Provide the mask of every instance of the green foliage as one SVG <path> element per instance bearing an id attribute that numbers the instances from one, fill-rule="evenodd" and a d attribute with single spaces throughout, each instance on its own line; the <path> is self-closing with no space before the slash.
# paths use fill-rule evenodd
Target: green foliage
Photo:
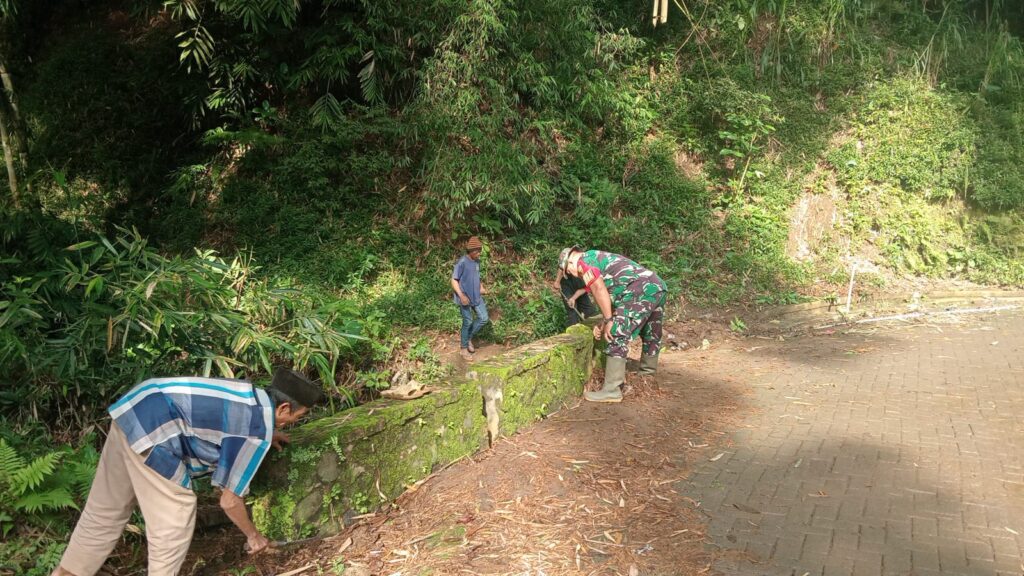
<path id="1" fill-rule="evenodd" d="M 763 149 L 763 144 L 758 141 L 763 141 L 775 131 L 775 127 L 760 120 L 763 115 L 758 108 L 767 108 L 763 105 L 753 110 L 731 111 L 726 113 L 725 118 L 729 126 L 729 129 L 719 131 L 719 136 L 726 145 L 719 151 L 719 155 L 742 159 L 749 159 Z M 767 96 L 763 96 L 764 102 L 771 102 Z"/>
<path id="2" fill-rule="evenodd" d="M 976 135 L 972 125 L 962 112 L 965 103 L 954 96 L 934 91 L 924 84 L 910 79 L 899 80 L 876 84 L 865 92 L 857 114 L 851 121 L 853 128 L 848 140 L 828 157 L 845 183 L 853 189 L 870 182 L 889 184 L 930 199 L 945 199 L 963 195 L 971 166 Z"/>
<path id="3" fill-rule="evenodd" d="M 888 196 L 882 201 L 894 203 L 902 201 L 902 205 L 898 210 L 891 207 L 883 208 L 879 228 L 883 230 L 885 240 L 881 249 L 891 263 L 917 274 L 939 275 L 945 271 L 948 263 L 948 256 L 945 246 L 951 244 L 962 244 L 959 232 L 948 225 L 949 221 L 940 216 L 937 209 L 898 192 L 882 191 Z"/>
<path id="4" fill-rule="evenodd" d="M 411 82 L 424 57 L 438 44 L 440 31 L 459 13 L 448 1 L 412 4 L 395 1 L 376 3 L 329 0 L 319 3 L 315 18 L 299 18 L 300 4 L 289 0 L 274 0 L 258 3 L 241 0 L 171 0 L 164 3 L 181 28 L 177 35 L 180 61 L 188 74 L 206 74 L 207 86 L 196 114 L 212 111 L 229 118 L 241 118 L 260 99 L 272 94 L 266 88 L 274 86 L 315 98 L 309 108 L 311 124 L 322 129 L 332 129 L 344 118 L 346 103 L 351 100 L 374 103 L 409 99 L 413 92 Z M 289 50 L 265 50 L 266 45 L 289 46 Z"/>
<path id="5" fill-rule="evenodd" d="M 285 493 L 272 500 L 269 493 L 252 503 L 252 517 L 253 523 L 262 534 L 276 534 L 288 539 L 300 538 L 299 531 L 292 520 L 296 505 L 296 500 L 289 494 Z M 289 480 L 294 482 L 297 478 L 292 478 L 290 473 Z"/>
<path id="6" fill-rule="evenodd" d="M 409 377 L 424 383 L 431 383 L 436 382 L 449 374 L 450 367 L 444 363 L 439 355 L 432 349 L 432 340 L 422 335 L 411 343 L 406 354 L 409 364 Z"/>
<path id="7" fill-rule="evenodd" d="M 192 89 L 190 82 L 167 82 L 160 80 L 174 61 L 173 37 L 162 27 L 140 27 L 129 30 L 117 29 L 111 20 L 93 24 L 86 22 L 61 29 L 61 42 L 54 45 L 30 68 L 33 81 L 17 85 L 30 145 L 29 149 L 31 198 L 54 212 L 103 230 L 109 219 L 117 221 L 152 203 L 149 192 L 162 186 L 165 177 L 188 152 L 184 145 L 192 140 L 183 130 L 188 115 L 182 104 Z M 62 172 L 60 181 L 51 177 L 54 166 Z M 140 91 L 140 86 L 161 86 L 155 90 Z"/>
<path id="8" fill-rule="evenodd" d="M 743 320 L 738 317 L 734 317 L 730 322 L 730 330 L 737 333 L 742 333 L 747 330 L 747 326 Z"/>
<path id="9" fill-rule="evenodd" d="M 15 390 L 31 401 L 8 406 L 8 413 L 51 407 L 55 402 L 74 401 L 88 405 L 109 403 L 119 391 L 152 374 L 195 373 L 233 377 L 269 373 L 275 364 L 286 363 L 316 371 L 331 392 L 340 358 L 355 353 L 360 329 L 354 309 L 343 301 L 320 299 L 289 283 L 260 279 L 250 257 L 243 254 L 227 262 L 211 251 L 198 251 L 190 257 L 159 255 L 137 231 L 124 231 L 112 240 L 102 236 L 72 244 L 64 249 L 34 246 L 33 232 L 5 243 L 14 257 L 0 267 L 0 354 Z M 37 271 L 25 274 L 26 265 Z"/>
<path id="10" fill-rule="evenodd" d="M 977 221 L 974 228 L 977 239 L 994 251 L 1016 258 L 1024 251 L 1024 215 L 1016 214 L 1008 214 L 1004 215 L 987 215 Z"/>
<path id="11" fill-rule="evenodd" d="M 1016 103 L 1004 107 L 991 104 L 984 100 L 974 103 L 974 113 L 979 123 L 978 160 L 971 173 L 972 188 L 971 199 L 984 209 L 994 210 L 1024 209 L 1024 91 L 1016 90 Z"/>
<path id="12" fill-rule="evenodd" d="M 35 526 L 42 527 L 58 518 L 52 513 L 70 508 L 77 509 L 76 498 L 83 499 L 91 483 L 98 456 L 91 446 L 77 453 L 67 449 L 46 452 L 30 460 L 22 455 L 4 439 L 0 437 L 0 533 L 5 539 L 14 530 Z"/>
<path id="13" fill-rule="evenodd" d="M 718 39 L 710 50 L 733 55 L 733 59 L 750 68 L 755 78 L 765 78 L 776 82 L 811 83 L 822 84 L 836 80 L 852 82 L 854 78 L 837 79 L 834 75 L 834 64 L 850 59 L 864 60 L 864 46 L 870 42 L 870 35 L 864 33 L 863 24 L 876 10 L 880 2 L 873 0 L 831 0 L 815 3 L 798 2 L 791 0 L 731 0 L 723 2 L 703 1 L 689 4 L 688 24 L 710 36 L 713 31 Z M 706 60 L 703 64 L 705 71 L 709 64 Z M 695 15 L 705 15 L 697 20 Z"/>
<path id="14" fill-rule="evenodd" d="M 351 505 L 352 509 L 361 514 L 365 514 L 372 510 L 373 506 L 372 498 L 363 492 L 358 492 L 351 496 Z"/>
<path id="15" fill-rule="evenodd" d="M 55 470 L 55 466 L 64 454 L 60 452 L 52 452 L 27 463 L 4 440 L 0 438 L 0 492 L 5 505 L 0 517 L 3 523 L 0 528 L 5 536 L 17 524 L 15 514 L 30 514 L 75 506 L 72 496 L 66 488 L 60 487 L 47 490 L 40 490 L 41 485 Z"/>
<path id="16" fill-rule="evenodd" d="M 383 390 L 390 387 L 389 373 L 384 371 L 372 370 L 366 371 L 358 371 L 355 375 L 355 380 L 358 387 L 376 391 Z"/>
<path id="17" fill-rule="evenodd" d="M 784 254 L 789 211 L 802 179 L 822 156 L 835 164 L 843 189 L 856 193 L 864 183 L 886 184 L 940 201 L 965 198 L 988 210 L 1014 208 L 1018 199 L 1020 43 L 1005 20 L 1014 12 L 1005 5 L 986 13 L 973 4 L 905 5 L 880 0 L 686 2 L 687 14 L 673 12 L 672 25 L 653 32 L 638 20 L 638 6 L 533 2 L 346 3 L 332 0 L 298 13 L 298 5 L 283 1 L 175 0 L 165 5 L 173 21 L 130 29 L 138 54 L 123 47 L 112 34 L 95 42 L 121 58 L 134 53 L 128 81 L 149 86 L 160 81 L 172 87 L 145 113 L 181 121 L 183 107 L 171 99 L 200 104 L 188 109 L 206 130 L 201 149 L 185 138 L 186 157 L 162 146 L 174 168 L 143 170 L 150 176 L 173 177 L 147 209 L 129 200 L 150 193 L 140 177 L 110 195 L 109 186 L 82 167 L 68 164 L 67 191 L 49 185 L 48 210 L 66 220 L 139 222 L 141 213 L 159 246 L 189 254 L 194 245 L 250 248 L 272 273 L 298 277 L 328 298 L 339 292 L 384 323 L 455 329 L 459 320 L 447 304 L 443 269 L 450 265 L 436 243 L 471 231 L 497 238 L 509 234 L 517 253 L 501 257 L 494 300 L 502 313 L 487 338 L 519 340 L 557 331 L 562 313 L 539 274 L 505 274 L 506 256 L 543 265 L 554 246 L 575 240 L 628 254 L 657 268 L 675 290 L 726 300 L 749 294 L 773 294 L 808 278 Z M 93 68 L 78 40 L 92 38 L 84 32 L 56 45 L 28 107 L 51 116 L 41 126 L 57 126 L 55 108 L 43 92 L 60 92 L 84 118 L 106 118 L 91 105 L 131 118 L 149 117 L 94 93 L 79 70 Z M 369 357 L 381 361 L 393 347 L 373 343 Z M 171 75 L 150 59 L 185 63 Z M 78 148 L 42 147 L 80 159 Z M 832 133 L 846 127 L 838 148 L 829 150 Z M 76 120 L 76 135 L 101 132 Z M 79 192 L 99 183 L 101 195 Z M 356 368 L 372 375 L 372 359 Z"/>
<path id="18" fill-rule="evenodd" d="M 559 192 L 553 182 L 559 174 L 559 165 L 571 142 L 585 137 L 581 126 L 619 112 L 630 96 L 609 89 L 608 79 L 616 75 L 616 68 L 633 57 L 640 44 L 621 34 L 601 34 L 597 28 L 598 18 L 586 5 L 543 2 L 474 2 L 457 18 L 423 73 L 430 79 L 413 111 L 432 138 L 424 143 L 423 174 L 426 200 L 433 226 L 472 216 L 482 231 L 493 233 L 502 228 L 534 227 L 552 213 Z"/>
<path id="19" fill-rule="evenodd" d="M 287 2 L 254 3 L 229 0 L 175 0 L 167 4 L 183 28 L 179 33 L 180 58 L 188 70 L 206 70 L 210 81 L 203 105 L 238 122 L 259 99 L 273 99 L 266 86 L 283 86 L 285 94 L 313 95 L 306 120 L 328 138 L 364 112 L 361 106 L 400 101 L 408 104 L 400 136 L 390 141 L 391 151 L 409 149 L 422 162 L 418 176 L 431 225 L 442 228 L 464 217 L 472 217 L 484 228 L 535 225 L 553 210 L 556 191 L 551 181 L 563 141 L 584 137 L 581 127 L 629 110 L 631 99 L 608 81 L 643 45 L 624 31 L 609 34 L 600 27 L 601 18 L 587 5 L 535 1 L 454 3 L 438 1 L 415 5 L 399 2 L 381 4 L 324 2 L 318 18 L 296 19 L 297 5 Z M 267 42 L 294 45 L 295 53 L 261 50 Z M 218 48 L 221 34 L 236 40 L 229 49 Z M 358 93 L 345 87 L 358 84 Z"/>
<path id="20" fill-rule="evenodd" d="M 7 569 L 15 569 L 17 574 L 25 576 L 48 576 L 59 563 L 68 543 L 63 539 L 53 539 L 47 536 L 27 536 L 0 541 L 0 563 Z"/>
<path id="21" fill-rule="evenodd" d="M 431 348 L 429 339 L 422 337 L 415 340 L 409 349 L 408 354 L 409 359 L 415 361 L 430 361 L 435 359 L 436 357 Z"/>

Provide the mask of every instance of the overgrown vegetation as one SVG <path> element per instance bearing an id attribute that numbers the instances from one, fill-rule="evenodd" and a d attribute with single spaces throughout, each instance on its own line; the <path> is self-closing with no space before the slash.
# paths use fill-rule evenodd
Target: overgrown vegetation
<path id="1" fill-rule="evenodd" d="M 42 448 L 43 452 L 29 461 L 21 451 L 32 448 L 32 442 L 23 441 L 11 446 L 4 438 L 0 438 L 0 557 L 4 562 L 4 568 L 19 567 L 19 573 L 29 576 L 42 576 L 49 574 L 60 558 L 66 543 L 52 540 L 52 533 L 64 533 L 69 527 L 67 510 L 80 508 L 77 503 L 83 501 L 88 492 L 99 457 L 90 437 L 85 439 L 80 450 Z"/>
<path id="2" fill-rule="evenodd" d="M 660 271 L 677 303 L 792 303 L 806 294 L 830 293 L 846 279 L 851 262 L 867 261 L 880 269 L 876 285 L 916 275 L 1020 286 L 1024 276 L 1024 91 L 1023 4 L 994 0 L 944 0 L 910 3 L 893 0 L 686 0 L 673 5 L 667 24 L 651 28 L 648 2 L 506 0 L 402 2 L 187 0 L 29 3 L 0 1 L 0 73 L 9 72 L 0 104 L 10 191 L 3 199 L 3 258 L 0 262 L 0 353 L 6 376 L 0 406 L 13 429 L 42 418 L 62 442 L 74 445 L 120 391 L 152 373 L 191 372 L 263 378 L 273 364 L 298 364 L 321 378 L 338 408 L 387 386 L 399 371 L 419 379 L 443 378 L 444 370 L 430 339 L 457 331 L 459 321 L 446 284 L 462 238 L 475 233 L 486 239 L 483 263 L 494 321 L 483 337 L 513 344 L 561 330 L 562 301 L 547 287 L 559 247 L 575 242 L 624 253 Z M 833 215 L 805 255 L 793 254 L 794 206 L 817 197 Z M 28 463 L 51 451 L 42 443 L 18 452 Z"/>
<path id="3" fill-rule="evenodd" d="M 273 363 L 286 363 L 316 372 L 330 389 L 342 356 L 353 353 L 361 327 L 354 319 L 355 309 L 341 300 L 323 300 L 281 282 L 258 277 L 258 270 L 244 255 L 227 262 L 208 249 L 189 256 L 161 256 L 136 232 L 123 231 L 111 241 L 102 235 L 63 247 L 60 238 L 46 236 L 47 227 L 36 220 L 8 221 L 14 232 L 24 226 L 24 243 L 8 242 L 0 320 L 0 354 L 11 389 L 4 391 L 5 410 L 9 415 L 45 414 L 50 422 L 84 427 L 96 413 L 134 383 L 156 373 L 218 374 L 231 377 L 271 372 Z M 32 275 L 19 271 L 25 268 L 39 270 Z"/>

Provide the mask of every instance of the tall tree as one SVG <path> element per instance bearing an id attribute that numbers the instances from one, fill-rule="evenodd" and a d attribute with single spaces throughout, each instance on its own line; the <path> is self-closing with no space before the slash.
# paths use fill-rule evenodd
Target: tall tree
<path id="1" fill-rule="evenodd" d="M 3 96 L 0 100 L 0 143 L 3 149 L 12 201 L 17 208 L 19 204 L 19 193 L 17 169 L 14 159 L 16 152 L 20 158 L 21 170 L 27 170 L 27 143 L 10 73 L 8 69 L 6 56 L 10 50 L 9 38 L 11 37 L 17 5 L 15 0 L 0 0 L 0 81 L 3 87 Z"/>
<path id="2" fill-rule="evenodd" d="M 18 151 L 20 164 L 23 171 L 28 169 L 28 157 L 27 140 L 25 134 L 24 121 L 19 108 L 12 78 L 7 65 L 4 53 L 0 53 L 0 83 L 2 83 L 3 91 L 6 97 L 6 104 L 9 109 L 10 120 L 13 126 L 15 142 Z"/>

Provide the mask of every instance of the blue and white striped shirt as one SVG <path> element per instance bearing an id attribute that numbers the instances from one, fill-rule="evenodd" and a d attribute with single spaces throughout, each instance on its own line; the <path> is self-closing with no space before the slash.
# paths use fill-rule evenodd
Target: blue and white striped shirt
<path id="1" fill-rule="evenodd" d="M 145 380 L 137 385 L 108 409 L 114 421 L 125 434 L 132 450 L 140 455 L 149 452 L 144 463 L 159 474 L 185 487 L 191 487 L 193 479 L 212 473 L 211 483 L 241 496 L 246 496 L 252 478 L 270 448 L 274 429 L 274 406 L 266 392 L 243 380 L 190 377 L 170 377 Z"/>

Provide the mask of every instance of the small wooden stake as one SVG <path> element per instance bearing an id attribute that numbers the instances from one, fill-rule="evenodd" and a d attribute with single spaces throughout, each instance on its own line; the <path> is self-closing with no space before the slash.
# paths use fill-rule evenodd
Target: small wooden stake
<path id="1" fill-rule="evenodd" d="M 293 576 L 299 574 L 308 570 L 316 565 L 316 563 L 310 563 L 302 567 L 286 572 L 278 574 L 278 576 Z"/>

